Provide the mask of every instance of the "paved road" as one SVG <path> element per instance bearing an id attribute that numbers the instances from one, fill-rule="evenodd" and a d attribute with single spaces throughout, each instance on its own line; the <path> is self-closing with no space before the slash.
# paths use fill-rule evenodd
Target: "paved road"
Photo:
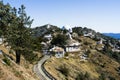
<path id="1" fill-rule="evenodd" d="M 41 67 L 44 62 L 51 57 L 47 55 L 46 55 L 38 62 L 39 63 L 35 65 L 33 69 L 36 74 L 37 74 L 40 79 L 41 80 L 52 80 L 47 76 L 45 76 L 47 75 L 43 72 Z"/>

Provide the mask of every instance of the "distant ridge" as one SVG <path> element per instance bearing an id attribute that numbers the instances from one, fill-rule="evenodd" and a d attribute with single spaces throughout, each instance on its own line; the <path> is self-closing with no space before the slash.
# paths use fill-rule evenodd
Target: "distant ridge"
<path id="1" fill-rule="evenodd" d="M 120 33 L 103 33 L 104 35 L 112 37 L 116 39 L 120 39 Z"/>

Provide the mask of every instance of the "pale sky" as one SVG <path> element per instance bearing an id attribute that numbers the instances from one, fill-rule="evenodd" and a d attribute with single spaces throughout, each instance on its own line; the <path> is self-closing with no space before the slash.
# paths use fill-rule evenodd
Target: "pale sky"
<path id="1" fill-rule="evenodd" d="M 31 16 L 34 20 L 32 27 L 40 26 L 46 24 L 52 24 L 61 27 L 65 25 L 68 25 L 72 27 L 75 26 L 87 27 L 95 30 L 99 32 L 109 32 L 120 33 L 120 0 L 3 0 L 5 4 L 6 2 L 10 3 L 13 6 L 18 7 L 16 8 L 20 7 L 21 4 L 23 4 L 26 6 L 26 10 L 27 14 Z"/>

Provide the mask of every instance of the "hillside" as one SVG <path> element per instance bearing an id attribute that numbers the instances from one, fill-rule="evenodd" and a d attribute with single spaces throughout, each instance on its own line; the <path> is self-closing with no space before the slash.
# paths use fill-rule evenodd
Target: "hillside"
<path id="1" fill-rule="evenodd" d="M 53 57 L 47 61 L 44 65 L 47 71 L 51 74 L 58 80 L 75 80 L 78 76 L 79 74 L 79 77 L 84 78 L 86 80 L 102 80 L 102 78 L 105 78 L 105 80 L 111 80 L 113 79 L 118 80 L 120 79 L 119 72 L 117 70 L 120 66 L 120 64 L 113 59 L 107 56 L 95 49 L 96 48 L 101 48 L 101 45 L 96 45 L 96 41 L 93 40 L 89 38 L 84 37 L 80 37 L 80 39 L 82 42 L 81 51 L 76 53 L 68 53 L 68 55 L 63 58 L 59 58 Z M 88 56 L 86 60 L 82 59 L 81 56 L 82 55 L 85 53 L 85 50 L 89 50 L 89 52 L 85 54 L 88 54 Z M 87 40 L 88 44 L 89 45 L 84 45 L 84 42 L 85 44 Z M 61 72 L 63 71 L 64 73 Z"/>
<path id="2" fill-rule="evenodd" d="M 20 65 L 19 65 L 15 63 L 16 57 L 15 53 L 12 49 L 4 47 L 3 45 L 0 45 L 0 50 L 4 52 L 0 55 L 0 79 L 3 80 L 39 80 L 39 79 L 33 71 L 33 66 L 39 61 L 42 56 L 41 51 L 45 56 L 47 53 L 50 58 L 47 59 L 43 65 L 47 72 L 52 75 L 55 79 L 60 80 L 119 80 L 120 78 L 120 43 L 118 40 L 102 34 L 91 29 L 79 27 L 75 27 L 70 30 L 72 31 L 65 29 L 61 29 L 56 26 L 48 24 L 43 26 L 42 26 L 31 29 L 33 34 L 32 36 L 33 38 L 33 48 L 32 48 L 34 51 L 30 53 L 25 51 L 23 55 L 22 53 L 21 61 Z M 73 52 L 68 52 L 71 50 L 73 49 Z M 55 48 L 55 53 L 54 51 Z M 35 52 L 38 51 L 40 52 Z"/>
<path id="3" fill-rule="evenodd" d="M 120 71 L 120 43 L 118 40 L 95 31 L 91 29 L 79 27 L 76 27 L 72 28 L 72 32 L 69 32 L 69 30 L 62 29 L 55 27 L 57 28 L 53 28 L 50 25 L 49 28 L 43 27 L 39 27 L 35 29 L 38 38 L 39 37 L 44 38 L 45 35 L 47 34 L 51 34 L 52 40 L 44 41 L 44 45 L 46 43 L 49 50 L 53 45 L 65 48 L 64 44 L 67 45 L 67 44 L 71 46 L 72 42 L 76 42 L 80 43 L 80 51 L 74 52 L 65 52 L 65 56 L 61 58 L 61 57 L 56 56 L 56 54 L 51 53 L 51 58 L 46 61 L 44 65 L 45 68 L 48 72 L 50 74 L 58 80 L 118 80 L 120 79 L 119 75 Z M 41 35 L 42 34 L 42 37 L 39 35 L 39 31 Z M 44 32 L 44 33 L 41 33 L 41 31 Z M 48 26 L 47 24 L 46 26 Z M 50 29 L 52 28 L 52 30 Z M 44 47 L 46 46 L 42 46 Z M 34 33 L 34 30 L 33 31 Z M 60 39 L 61 38 L 63 39 Z"/>
<path id="4" fill-rule="evenodd" d="M 31 64 L 27 61 L 26 61 L 22 55 L 21 60 L 21 64 L 19 65 L 15 63 L 15 56 L 14 52 L 10 52 L 9 49 L 3 46 L 0 46 L 0 50 L 1 50 L 4 52 L 0 54 L 0 80 L 39 80 L 39 79 L 32 70 L 33 70 L 33 64 Z"/>

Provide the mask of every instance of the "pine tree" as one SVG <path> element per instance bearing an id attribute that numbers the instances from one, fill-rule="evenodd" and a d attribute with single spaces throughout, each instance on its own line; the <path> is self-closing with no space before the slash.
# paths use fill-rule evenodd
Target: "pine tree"
<path id="1" fill-rule="evenodd" d="M 24 5 L 21 5 L 21 9 L 20 7 L 18 11 L 14 8 L 12 10 L 12 15 L 16 18 L 12 19 L 8 32 L 9 35 L 7 35 L 7 41 L 12 48 L 13 49 L 16 51 L 16 63 L 20 64 L 20 57 L 22 52 L 23 54 L 23 51 L 29 49 L 27 48 L 31 48 L 30 47 L 31 36 L 30 27 L 33 21 L 32 19 L 31 21 L 29 15 L 28 17 L 25 11 L 25 9 Z"/>
<path id="2" fill-rule="evenodd" d="M 5 42 L 7 42 L 9 46 L 11 46 L 12 49 L 15 50 L 16 54 L 16 63 L 18 63 L 19 65 L 20 61 L 20 56 L 22 52 L 23 54 L 23 51 L 27 52 L 24 50 L 29 50 L 30 47 L 31 49 L 30 45 L 31 37 L 31 33 L 30 28 L 33 21 L 33 20 L 30 19 L 30 16 L 27 16 L 26 12 L 25 11 L 25 7 L 26 6 L 22 5 L 21 6 L 18 10 L 17 12 L 17 9 L 15 7 L 13 8 L 8 4 L 5 5 L 2 0 L 1 2 L 0 0 L 0 36 L 4 36 L 5 40 Z"/>

